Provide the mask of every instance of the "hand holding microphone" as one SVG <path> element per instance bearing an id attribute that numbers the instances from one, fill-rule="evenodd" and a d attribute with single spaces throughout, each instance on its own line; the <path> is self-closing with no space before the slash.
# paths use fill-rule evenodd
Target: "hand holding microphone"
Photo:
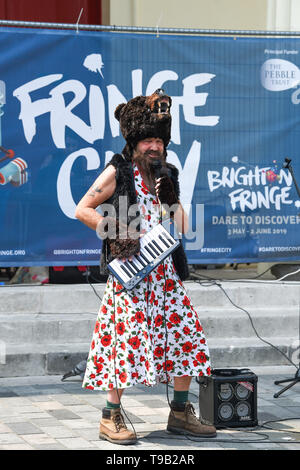
<path id="1" fill-rule="evenodd" d="M 169 207 L 179 202 L 175 192 L 174 186 L 172 181 L 168 174 L 168 169 L 162 166 L 161 160 L 154 160 L 151 165 L 156 184 L 155 183 L 155 188 L 157 196 L 161 204 L 165 204 L 169 206 Z"/>

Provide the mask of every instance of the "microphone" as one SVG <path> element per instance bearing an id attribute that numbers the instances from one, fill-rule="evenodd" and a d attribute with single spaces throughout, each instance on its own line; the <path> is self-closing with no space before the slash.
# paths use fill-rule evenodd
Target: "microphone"
<path id="1" fill-rule="evenodd" d="M 162 165 L 161 160 L 159 159 L 154 159 L 153 161 L 152 159 L 150 166 L 152 173 L 153 176 L 155 180 L 159 179 L 161 175 Z M 160 222 L 162 221 L 162 217 L 165 215 L 165 211 L 162 206 L 160 199 L 159 200 L 158 195 L 157 193 L 157 198 L 159 203 L 160 211 Z"/>
<path id="2" fill-rule="evenodd" d="M 156 159 L 151 162 L 151 167 L 153 174 L 154 178 L 157 179 L 161 176 L 161 174 L 162 164 L 160 159 Z"/>
<path id="3" fill-rule="evenodd" d="M 162 165 L 162 163 L 160 159 L 153 159 L 155 160 L 151 161 L 150 166 L 152 173 L 152 174 L 156 180 L 157 179 L 163 176 L 168 176 L 170 179 L 172 174 L 172 173 L 171 169 L 166 167 Z"/>

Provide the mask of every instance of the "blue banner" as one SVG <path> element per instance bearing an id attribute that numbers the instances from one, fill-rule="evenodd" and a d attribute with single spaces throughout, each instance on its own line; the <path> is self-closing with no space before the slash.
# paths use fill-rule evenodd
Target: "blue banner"
<path id="1" fill-rule="evenodd" d="M 204 264 L 300 260 L 300 202 L 291 172 L 283 166 L 286 157 L 290 159 L 295 178 L 300 183 L 299 145 L 300 141 L 300 38 L 273 38 L 207 37 L 117 33 L 0 28 L 1 70 L 0 81 L 0 266 L 61 265 L 95 265 L 99 261 L 101 242 L 94 232 L 75 219 L 75 206 L 114 154 L 121 151 L 125 143 L 113 114 L 117 105 L 141 94 L 147 95 L 162 87 L 172 98 L 172 138 L 168 150 L 168 160 L 180 169 L 181 201 L 190 217 L 190 229 L 184 240 L 189 263 Z"/>

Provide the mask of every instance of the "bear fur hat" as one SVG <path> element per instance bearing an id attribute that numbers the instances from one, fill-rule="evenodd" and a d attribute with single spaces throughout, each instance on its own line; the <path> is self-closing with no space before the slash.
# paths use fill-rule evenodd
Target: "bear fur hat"
<path id="1" fill-rule="evenodd" d="M 115 111 L 115 118 L 119 121 L 122 134 L 127 143 L 123 152 L 126 158 L 131 158 L 134 149 L 139 141 L 151 137 L 161 138 L 164 141 L 165 153 L 171 137 L 171 117 L 170 110 L 172 102 L 171 98 L 165 94 L 164 90 L 159 89 L 149 96 L 139 96 L 132 99 L 126 104 L 124 103 L 118 105 Z"/>

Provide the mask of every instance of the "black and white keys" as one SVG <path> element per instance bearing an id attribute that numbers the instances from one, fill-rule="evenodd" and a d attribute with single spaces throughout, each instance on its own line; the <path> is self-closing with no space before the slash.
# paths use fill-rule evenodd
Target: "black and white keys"
<path id="1" fill-rule="evenodd" d="M 160 223 L 151 230 L 140 238 L 140 254 L 133 256 L 131 261 L 127 260 L 124 262 L 120 259 L 114 259 L 108 266 L 108 268 L 113 275 L 118 279 L 125 289 L 130 290 L 134 288 L 139 283 L 167 257 L 178 247 L 179 241 L 174 239 L 164 227 Z"/>

